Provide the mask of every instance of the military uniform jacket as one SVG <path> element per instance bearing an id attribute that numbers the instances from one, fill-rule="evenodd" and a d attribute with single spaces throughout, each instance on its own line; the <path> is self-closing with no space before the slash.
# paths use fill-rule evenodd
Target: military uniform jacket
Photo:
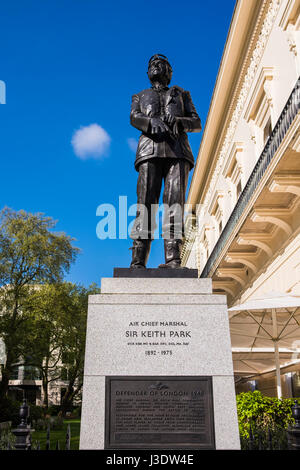
<path id="1" fill-rule="evenodd" d="M 194 160 L 186 132 L 199 132 L 201 129 L 201 122 L 191 99 L 190 93 L 177 86 L 174 86 L 170 88 L 166 87 L 160 90 L 152 88 L 144 90 L 137 94 L 133 95 L 132 100 L 130 119 L 132 125 L 143 132 L 140 137 L 136 154 L 135 167 L 137 170 L 140 163 L 155 157 L 164 158 L 182 158 L 188 160 L 192 168 L 194 165 Z M 162 118 L 165 114 L 170 114 L 175 117 L 178 122 L 180 129 L 179 137 L 175 137 L 172 133 L 155 134 L 151 134 L 151 118 Z"/>

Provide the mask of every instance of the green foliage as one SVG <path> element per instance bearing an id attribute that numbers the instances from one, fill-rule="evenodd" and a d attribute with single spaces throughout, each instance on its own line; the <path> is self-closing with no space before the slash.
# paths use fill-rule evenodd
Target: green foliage
<path id="1" fill-rule="evenodd" d="M 46 411 L 46 415 L 53 416 L 58 416 L 61 410 L 61 405 L 51 405 L 51 407 L 50 405 Z"/>
<path id="2" fill-rule="evenodd" d="M 13 426 L 16 426 L 20 424 L 20 415 L 19 417 L 21 402 L 13 400 L 8 397 L 3 397 L 0 401 L 0 412 L 1 422 L 7 421 L 11 421 Z M 33 404 L 29 404 L 30 410 L 30 414 L 28 422 L 31 423 L 36 420 L 44 417 L 44 409 L 41 407 Z"/>
<path id="3" fill-rule="evenodd" d="M 20 420 L 19 414 L 20 408 L 20 402 L 12 400 L 12 399 L 8 397 L 4 397 L 0 399 L 0 412 L 1 422 L 10 421 L 11 421 L 13 426 L 15 426 L 19 424 Z"/>
<path id="4" fill-rule="evenodd" d="M 64 233 L 56 233 L 52 231 L 56 222 L 52 219 L 41 214 L 32 214 L 22 211 L 17 212 L 5 207 L 0 213 L 0 338 L 4 341 L 6 353 L 6 364 L 1 366 L 2 378 L 0 385 L 0 395 L 3 396 L 7 393 L 9 377 L 12 371 L 13 366 L 20 358 L 28 353 L 26 341 L 32 329 L 33 321 L 32 312 L 26 308 L 27 296 L 39 285 L 61 281 L 65 272 L 69 270 L 70 266 L 75 260 L 78 249 L 72 246 L 72 239 Z"/>
<path id="5" fill-rule="evenodd" d="M 50 429 L 55 430 L 59 430 L 63 429 L 63 425 L 64 421 L 63 417 L 59 416 L 52 416 L 48 419 L 50 420 L 47 420 L 50 426 Z"/>
<path id="6" fill-rule="evenodd" d="M 69 408 L 74 398 L 80 396 L 82 385 L 83 367 L 86 327 L 87 303 L 88 295 L 99 292 L 95 285 L 86 288 L 71 283 L 63 282 L 63 277 L 74 261 L 79 250 L 72 246 L 72 239 L 65 234 L 52 232 L 56 222 L 52 219 L 41 214 L 31 214 L 24 211 L 17 212 L 5 207 L 0 214 L 0 338 L 5 343 L 6 363 L 1 365 L 0 397 L 6 397 L 10 378 L 17 365 L 31 366 L 38 369 L 41 375 L 44 395 L 44 405 L 48 407 L 48 383 L 61 378 L 61 360 L 64 367 L 68 384 L 63 403 L 65 411 Z"/>
<path id="7" fill-rule="evenodd" d="M 59 446 L 61 450 L 65 449 L 66 438 L 66 434 L 68 425 L 70 425 L 71 431 L 71 450 L 78 450 L 79 448 L 80 424 L 80 420 L 73 420 L 65 420 L 63 424 L 63 428 L 59 430 L 51 430 L 50 435 L 50 449 L 55 451 L 57 441 L 59 441 Z M 44 429 L 39 430 L 35 427 L 35 431 L 32 435 L 33 450 L 36 446 L 37 442 L 39 442 L 41 451 L 46 448 L 46 437 L 47 433 Z"/>
<path id="8" fill-rule="evenodd" d="M 294 399 L 281 399 L 265 396 L 259 391 L 241 393 L 236 396 L 240 438 L 244 439 L 249 437 L 250 426 L 253 432 L 265 432 L 269 430 L 275 433 L 279 433 L 281 429 L 286 429 L 293 421 L 291 409 L 294 403 Z"/>
<path id="9" fill-rule="evenodd" d="M 48 429 L 48 425 L 50 428 L 50 430 L 59 430 L 63 429 L 63 425 L 64 421 L 63 417 L 59 416 L 49 416 L 51 417 L 44 418 L 40 418 L 32 422 L 33 428 L 37 431 L 44 430 L 44 431 Z"/>
<path id="10" fill-rule="evenodd" d="M 6 430 L 0 433 L 0 450 L 14 450 L 14 447 L 16 440 L 15 436 L 14 436 L 10 430 Z"/>
<path id="11" fill-rule="evenodd" d="M 60 282 L 62 283 L 46 284 L 40 286 L 29 294 L 23 308 L 32 315 L 32 326 L 26 337 L 26 350 L 32 358 L 32 365 L 38 367 L 43 377 L 44 393 L 50 382 L 59 379 L 65 379 L 69 383 L 63 401 L 64 410 L 69 410 L 73 400 L 80 392 L 82 387 L 86 329 L 86 322 L 88 302 L 88 295 L 98 293 L 99 289 L 93 284 L 88 288 L 68 282 Z M 45 400 L 45 407 L 49 403 Z"/>
<path id="12" fill-rule="evenodd" d="M 44 417 L 45 411 L 41 406 L 37 406 L 33 404 L 30 403 L 29 405 L 30 409 L 30 413 L 29 420 L 31 423 L 36 420 L 41 419 Z"/>
<path id="13" fill-rule="evenodd" d="M 77 406 L 79 407 L 75 407 L 72 412 L 72 417 L 76 418 L 80 418 L 81 416 L 81 406 Z"/>
<path id="14" fill-rule="evenodd" d="M 71 243 L 72 239 L 63 233 L 55 233 L 51 231 L 54 227 L 56 223 L 52 218 L 46 217 L 42 214 L 31 214 L 22 210 L 17 212 L 5 207 L 0 214 L 0 285 L 10 285 L 19 287 L 34 283 L 53 282 L 60 280 L 62 278 L 64 271 L 68 271 L 71 263 L 74 262 L 78 249 L 74 248 Z"/>

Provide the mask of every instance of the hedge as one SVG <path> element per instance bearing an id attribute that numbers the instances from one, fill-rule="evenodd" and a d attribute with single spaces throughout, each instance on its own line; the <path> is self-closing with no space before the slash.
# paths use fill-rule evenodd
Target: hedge
<path id="1" fill-rule="evenodd" d="M 292 406 L 294 405 L 295 399 L 281 399 L 265 396 L 259 391 L 249 392 L 241 393 L 236 396 L 239 430 L 241 439 L 248 438 L 250 429 L 260 429 L 266 431 L 275 431 L 279 429 L 287 429 L 289 425 L 293 423 L 292 412 Z"/>

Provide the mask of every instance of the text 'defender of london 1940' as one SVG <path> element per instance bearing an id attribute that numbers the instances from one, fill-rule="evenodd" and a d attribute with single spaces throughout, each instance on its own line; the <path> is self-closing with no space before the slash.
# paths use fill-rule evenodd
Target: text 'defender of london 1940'
<path id="1" fill-rule="evenodd" d="M 161 376 L 151 377 L 139 376 L 137 377 L 106 377 L 106 418 L 105 422 L 106 432 L 105 448 L 189 448 L 215 449 L 212 382 L 211 377 L 165 377 Z"/>

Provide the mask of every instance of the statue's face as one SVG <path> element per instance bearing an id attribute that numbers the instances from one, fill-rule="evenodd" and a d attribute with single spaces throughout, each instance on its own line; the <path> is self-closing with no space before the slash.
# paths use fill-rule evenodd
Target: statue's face
<path id="1" fill-rule="evenodd" d="M 166 63 L 164 60 L 156 59 L 151 62 L 151 63 L 148 69 L 148 76 L 150 81 L 153 82 L 153 81 L 164 82 L 168 79 L 168 72 Z"/>

